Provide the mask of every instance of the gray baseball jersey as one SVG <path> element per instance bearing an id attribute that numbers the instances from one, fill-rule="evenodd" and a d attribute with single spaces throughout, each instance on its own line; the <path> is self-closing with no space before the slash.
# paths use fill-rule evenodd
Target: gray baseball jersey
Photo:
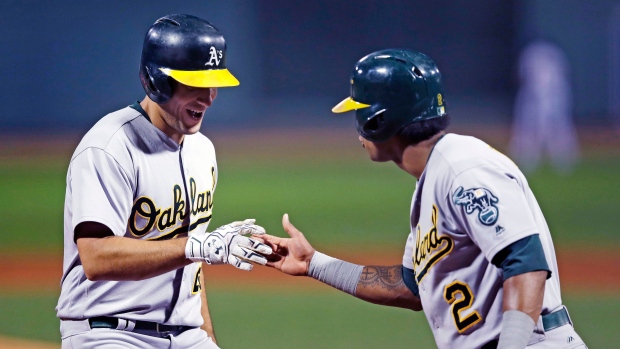
<path id="1" fill-rule="evenodd" d="M 217 169 L 214 146 L 203 134 L 186 135 L 181 146 L 153 125 L 141 112 L 138 103 L 104 117 L 85 135 L 72 156 L 67 175 L 64 224 L 64 257 L 61 295 L 56 309 L 59 319 L 79 320 L 99 316 L 112 316 L 132 320 L 139 320 L 171 325 L 202 326 L 199 272 L 201 264 L 193 263 L 183 268 L 140 281 L 91 281 L 86 278 L 74 239 L 74 228 L 81 222 L 91 221 L 105 224 L 116 236 L 144 240 L 164 240 L 187 235 L 188 231 L 206 231 L 212 213 L 213 197 L 217 179 Z"/>
<path id="2" fill-rule="evenodd" d="M 500 335 L 502 315 L 502 270 L 491 263 L 495 254 L 514 242 L 531 235 L 538 234 L 552 275 L 546 282 L 542 313 L 551 312 L 561 306 L 560 290 L 555 253 L 549 230 L 539 206 L 522 173 L 512 161 L 483 142 L 473 137 L 447 134 L 435 146 L 414 192 L 411 210 L 411 232 L 408 238 L 403 258 L 403 266 L 414 270 L 425 314 L 439 348 L 479 348 Z M 537 329 L 542 326 L 540 320 Z"/>

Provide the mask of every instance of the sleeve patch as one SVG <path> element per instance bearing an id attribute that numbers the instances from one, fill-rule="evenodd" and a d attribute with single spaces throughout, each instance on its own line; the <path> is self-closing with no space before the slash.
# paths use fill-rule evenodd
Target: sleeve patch
<path id="1" fill-rule="evenodd" d="M 499 201 L 499 200 L 492 192 L 485 188 L 473 188 L 465 190 L 462 186 L 459 186 L 453 194 L 453 201 L 455 205 L 459 205 L 464 207 L 467 214 L 471 214 L 477 211 L 478 213 L 478 218 L 481 223 L 485 225 L 490 226 L 496 223 L 499 215 L 499 211 L 496 205 Z"/>

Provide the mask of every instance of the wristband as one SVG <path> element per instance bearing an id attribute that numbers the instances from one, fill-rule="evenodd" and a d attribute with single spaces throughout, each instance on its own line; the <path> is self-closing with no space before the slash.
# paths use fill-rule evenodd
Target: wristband
<path id="1" fill-rule="evenodd" d="M 502 326 L 497 349 L 525 349 L 535 327 L 535 324 L 531 317 L 525 313 L 517 310 L 509 310 L 503 313 Z"/>
<path id="2" fill-rule="evenodd" d="M 311 260 L 308 271 L 308 276 L 316 279 L 335 288 L 355 296 L 357 284 L 358 284 L 363 268 L 362 266 L 337 259 L 316 251 Z"/>

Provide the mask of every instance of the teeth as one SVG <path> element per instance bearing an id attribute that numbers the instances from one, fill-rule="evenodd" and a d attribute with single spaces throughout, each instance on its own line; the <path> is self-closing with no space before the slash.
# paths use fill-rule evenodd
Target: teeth
<path id="1" fill-rule="evenodd" d="M 198 117 L 202 116 L 203 112 L 204 111 L 198 111 L 190 109 L 187 110 L 193 115 L 191 116 Z"/>

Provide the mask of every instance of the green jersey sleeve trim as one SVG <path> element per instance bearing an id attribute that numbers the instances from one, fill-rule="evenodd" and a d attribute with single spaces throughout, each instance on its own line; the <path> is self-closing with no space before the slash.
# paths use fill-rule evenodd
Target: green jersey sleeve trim
<path id="1" fill-rule="evenodd" d="M 415 274 L 414 270 L 402 266 L 402 278 L 405 284 L 412 292 L 416 297 L 419 297 L 419 292 L 418 285 L 416 281 Z"/>
<path id="2" fill-rule="evenodd" d="M 504 248 L 493 257 L 492 264 L 503 270 L 503 279 L 505 280 L 513 276 L 533 271 L 547 271 L 547 279 L 551 277 L 551 272 L 547 263 L 542 245 L 538 234 L 534 234 L 526 237 L 515 242 Z"/>
<path id="3" fill-rule="evenodd" d="M 151 122 L 150 118 L 143 108 L 141 106 L 138 101 L 137 101 L 130 105 L 130 108 L 134 109 L 139 112 L 150 122 Z"/>

